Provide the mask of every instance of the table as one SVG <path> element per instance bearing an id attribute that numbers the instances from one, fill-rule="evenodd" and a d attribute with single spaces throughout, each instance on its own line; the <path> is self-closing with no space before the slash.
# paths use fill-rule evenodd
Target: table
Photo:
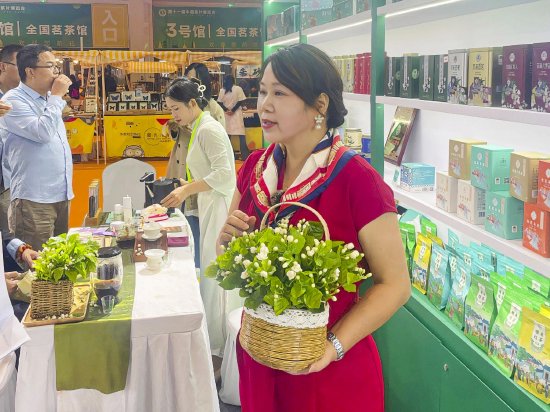
<path id="1" fill-rule="evenodd" d="M 16 387 L 16 412 L 57 411 L 61 412 L 130 411 L 134 412 L 171 411 L 220 411 L 214 377 L 204 310 L 196 275 L 193 256 L 190 248 L 171 248 L 169 252 L 169 264 L 156 274 L 145 267 L 145 263 L 136 263 L 136 282 L 131 335 L 132 344 L 130 363 L 125 390 L 106 395 L 94 390 L 56 391 L 54 337 L 54 326 L 26 328 L 31 340 L 22 346 Z"/>

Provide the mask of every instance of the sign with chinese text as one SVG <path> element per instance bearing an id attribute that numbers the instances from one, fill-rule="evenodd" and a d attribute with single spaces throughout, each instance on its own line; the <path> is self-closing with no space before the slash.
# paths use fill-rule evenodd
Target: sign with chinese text
<path id="1" fill-rule="evenodd" d="M 260 76 L 261 70 L 261 66 L 257 65 L 237 65 L 236 68 L 236 77 L 239 78 L 259 78 Z"/>
<path id="2" fill-rule="evenodd" d="M 94 4 L 92 8 L 93 36 L 93 46 L 96 48 L 129 48 L 128 23 L 128 5 L 116 5 Z"/>
<path id="3" fill-rule="evenodd" d="M 257 50 L 261 49 L 261 28 L 262 24 L 260 8 L 251 8 L 175 7 L 153 7 L 154 44 L 156 50 L 171 49 L 226 49 Z"/>
<path id="4" fill-rule="evenodd" d="M 92 35 L 91 6 L 74 4 L 41 4 L 19 3 L 0 3 L 0 46 L 14 43 L 23 45 L 36 43 L 45 44 L 56 49 L 78 49 L 81 45 L 85 48 L 92 48 Z"/>

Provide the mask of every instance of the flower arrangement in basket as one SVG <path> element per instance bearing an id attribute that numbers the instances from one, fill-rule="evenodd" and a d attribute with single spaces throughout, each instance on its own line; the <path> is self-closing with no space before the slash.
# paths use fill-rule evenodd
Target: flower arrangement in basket
<path id="1" fill-rule="evenodd" d="M 56 316 L 69 315 L 73 301 L 73 285 L 79 276 L 85 279 L 96 270 L 98 245 L 95 241 L 82 242 L 78 234 L 69 235 L 63 234 L 52 238 L 45 243 L 42 251 L 34 266 L 36 276 L 31 285 L 31 318 L 38 319 Z"/>
<path id="2" fill-rule="evenodd" d="M 273 368 L 295 373 L 311 365 L 324 355 L 329 311 L 328 300 L 337 300 L 336 294 L 342 289 L 351 292 L 356 291 L 356 283 L 370 276 L 358 264 L 364 255 L 354 249 L 354 245 L 331 240 L 327 224 L 317 211 L 302 203 L 284 202 L 306 208 L 319 217 L 320 223 L 302 220 L 295 226 L 289 224 L 288 219 L 281 219 L 275 228 L 265 226 L 267 216 L 278 204 L 269 209 L 261 223 L 260 229 L 237 238 L 233 238 L 224 251 L 207 269 L 206 276 L 215 278 L 225 290 L 240 289 L 240 296 L 245 298 L 245 306 L 240 335 L 240 344 L 258 362 Z"/>

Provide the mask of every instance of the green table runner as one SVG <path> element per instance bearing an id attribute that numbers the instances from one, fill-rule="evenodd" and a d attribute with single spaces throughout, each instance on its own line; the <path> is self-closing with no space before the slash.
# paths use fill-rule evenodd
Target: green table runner
<path id="1" fill-rule="evenodd" d="M 106 394 L 116 392 L 125 389 L 131 349 L 131 319 L 134 300 L 135 286 L 135 267 L 132 261 L 132 250 L 123 250 L 122 255 L 124 267 L 124 275 L 122 285 L 118 295 L 118 302 L 110 314 L 104 315 L 99 306 L 88 307 L 88 312 L 84 321 L 78 323 L 59 325 L 55 325 L 54 341 L 56 365 L 56 382 L 57 390 L 95 389 Z"/>

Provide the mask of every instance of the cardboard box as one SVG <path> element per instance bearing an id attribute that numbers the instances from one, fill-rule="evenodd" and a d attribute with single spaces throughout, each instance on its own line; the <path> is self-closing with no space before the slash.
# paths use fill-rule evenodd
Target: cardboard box
<path id="1" fill-rule="evenodd" d="M 510 187 L 510 194 L 514 197 L 525 202 L 532 203 L 537 203 L 538 187 L 539 160 L 550 160 L 550 155 L 541 153 L 529 152 L 514 152 L 511 154 Z"/>
<path id="2" fill-rule="evenodd" d="M 476 187 L 472 186 L 469 180 L 465 180 L 459 179 L 457 187 L 457 216 L 462 219 L 472 224 L 479 225 L 484 224 L 485 218 L 485 191 Z"/>
<path id="3" fill-rule="evenodd" d="M 550 100 L 548 94 L 548 90 L 550 87 L 550 43 L 540 43 L 532 45 L 532 84 L 531 109 L 540 112 L 550 112 Z"/>
<path id="4" fill-rule="evenodd" d="M 436 174 L 436 206 L 445 211 L 451 213 L 456 213 L 457 211 L 458 179 L 448 174 L 447 172 L 439 171 Z"/>
<path id="5" fill-rule="evenodd" d="M 283 24 L 283 15 L 281 12 L 276 14 L 270 15 L 266 17 L 266 36 L 267 40 L 271 40 L 280 37 L 284 35 Z"/>
<path id="6" fill-rule="evenodd" d="M 419 63 L 420 57 L 415 53 L 413 54 L 405 54 L 403 57 L 402 69 L 401 74 L 400 97 L 407 98 L 419 98 Z"/>
<path id="7" fill-rule="evenodd" d="M 458 104 L 467 104 L 468 66 L 468 50 L 451 50 L 448 54 L 448 73 L 447 77 L 448 85 L 447 89 L 448 95 L 448 102 Z"/>
<path id="8" fill-rule="evenodd" d="M 439 56 L 431 55 L 427 55 L 423 56 L 420 56 L 419 79 L 420 77 L 419 98 L 423 100 L 434 100 L 434 92 L 435 88 L 434 83 L 434 70 L 435 60 Z"/>
<path id="9" fill-rule="evenodd" d="M 370 94 L 370 77 L 371 57 L 371 53 L 364 53 L 356 55 L 355 66 L 354 93 L 361 94 Z"/>
<path id="10" fill-rule="evenodd" d="M 494 192 L 486 191 L 486 216 L 484 225 L 485 230 L 498 236 L 507 239 L 521 239 L 523 232 L 524 204 L 519 200 L 511 196 L 508 191 L 498 191 Z"/>
<path id="11" fill-rule="evenodd" d="M 478 49 L 472 49 L 469 51 L 468 90 L 468 104 L 480 106 L 492 106 L 501 101 L 502 89 L 501 83 L 502 73 L 502 48 L 482 48 Z"/>
<path id="12" fill-rule="evenodd" d="M 509 191 L 510 177 L 510 160 L 513 149 L 492 145 L 473 145 L 471 151 L 471 181 L 472 185 L 481 189 L 492 191 Z"/>
<path id="13" fill-rule="evenodd" d="M 299 5 L 295 5 L 283 11 L 282 24 L 283 22 L 283 35 L 291 34 L 299 30 L 298 26 L 300 7 Z"/>
<path id="14" fill-rule="evenodd" d="M 550 257 L 550 211 L 543 210 L 536 205 L 527 203 L 524 203 L 524 210 L 523 235 L 523 246 L 545 257 Z"/>
<path id="15" fill-rule="evenodd" d="M 503 86 L 501 101 L 501 107 L 517 109 L 528 109 L 530 105 L 531 97 L 532 65 L 532 46 L 528 44 L 523 45 L 505 46 L 503 50 L 502 82 Z"/>
<path id="16" fill-rule="evenodd" d="M 537 203 L 538 207 L 546 211 L 550 211 L 550 161 L 539 161 L 538 186 L 538 190 Z"/>
<path id="17" fill-rule="evenodd" d="M 448 55 L 443 55 L 435 56 L 434 63 L 434 101 L 447 102 L 447 85 L 448 63 Z"/>
<path id="18" fill-rule="evenodd" d="M 405 190 L 415 192 L 420 192 L 433 191 L 435 182 L 435 167 L 424 163 L 404 163 L 401 165 L 400 182 L 401 187 Z"/>
<path id="19" fill-rule="evenodd" d="M 401 74 L 402 57 L 385 57 L 385 63 L 384 90 L 386 96 L 398 97 L 400 96 Z"/>
<path id="20" fill-rule="evenodd" d="M 353 14 L 353 6 L 354 0 L 334 0 L 332 8 L 332 21 L 336 20 L 350 16 Z"/>
<path id="21" fill-rule="evenodd" d="M 487 143 L 484 141 L 469 139 L 453 139 L 449 141 L 449 166 L 448 170 L 449 175 L 459 179 L 470 180 L 471 153 L 471 147 L 474 145 L 482 145 Z"/>

